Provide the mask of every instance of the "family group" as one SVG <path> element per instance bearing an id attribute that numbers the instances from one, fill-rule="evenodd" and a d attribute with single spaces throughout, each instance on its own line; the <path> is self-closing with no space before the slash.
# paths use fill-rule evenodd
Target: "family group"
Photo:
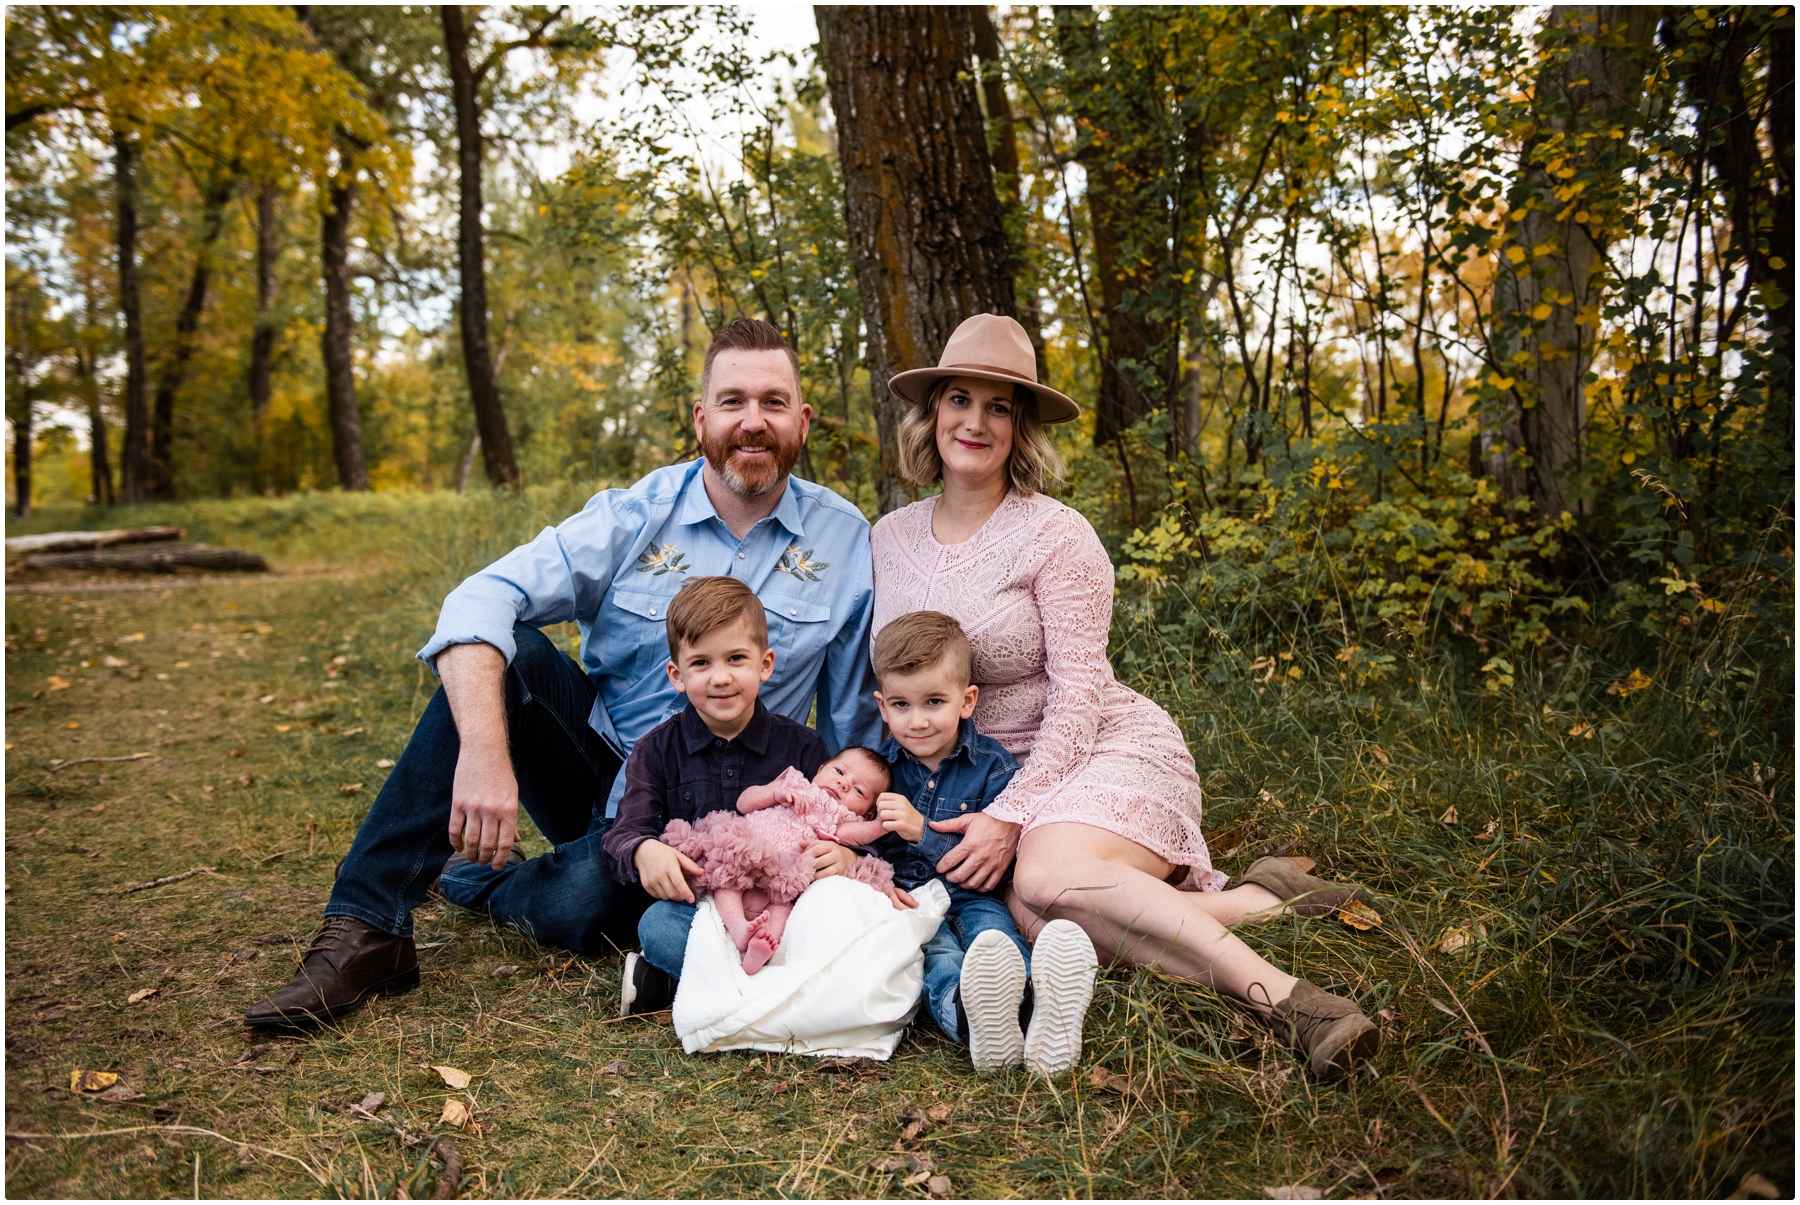
<path id="1" fill-rule="evenodd" d="M 620 1010 L 651 1013 L 672 1007 L 701 915 L 729 942 L 742 975 L 771 974 L 805 922 L 796 902 L 816 883 L 842 875 L 884 908 L 915 911 L 929 895 L 943 920 L 920 931 L 918 990 L 929 1017 L 985 1071 L 1023 1062 L 1049 1076 L 1074 1066 L 1099 959 L 1139 964 L 1211 987 L 1266 1021 L 1327 1080 L 1375 1053 L 1380 1029 L 1352 1002 L 1272 966 L 1232 932 L 1238 924 L 1282 915 L 1329 916 L 1366 892 L 1313 876 L 1305 859 L 1259 858 L 1233 884 L 1212 865 L 1202 830 L 1200 777 L 1179 726 L 1157 704 L 1117 682 L 1107 657 L 1114 570 L 1090 523 L 1043 492 L 1062 470 L 1046 426 L 1078 417 L 1076 402 L 1041 382 L 1026 331 L 1007 316 L 974 315 L 957 328 L 937 364 L 895 374 L 886 386 L 905 405 L 898 438 L 903 475 L 936 495 L 869 522 L 833 491 L 793 475 L 809 430 L 796 359 L 774 326 L 745 318 L 720 329 L 708 347 L 693 419 L 701 456 L 596 495 L 582 511 L 462 582 L 445 600 L 434 635 L 418 654 L 442 681 L 341 864 L 321 928 L 293 979 L 248 1010 L 251 1026 L 312 1027 L 419 983 L 411 915 L 430 890 L 542 942 L 593 956 L 626 949 Z M 521 804 L 553 847 L 529 859 L 516 846 Z M 556 648 L 540 628 L 573 621 L 582 631 L 579 661 Z"/>

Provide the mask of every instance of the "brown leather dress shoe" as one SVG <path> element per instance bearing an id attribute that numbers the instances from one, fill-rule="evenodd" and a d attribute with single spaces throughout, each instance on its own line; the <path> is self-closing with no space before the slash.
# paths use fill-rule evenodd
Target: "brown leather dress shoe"
<path id="1" fill-rule="evenodd" d="M 371 995 L 396 996 L 412 990 L 420 981 L 414 938 L 390 936 L 357 919 L 341 916 L 327 917 L 304 958 L 301 969 L 285 986 L 256 1003 L 245 1015 L 246 1024 L 257 1027 L 308 1028 L 350 1012 Z"/>
<path id="2" fill-rule="evenodd" d="M 1271 1023 L 1293 1048 L 1308 1057 L 1312 1075 L 1322 1081 L 1336 1080 L 1376 1053 L 1381 1043 L 1380 1030 L 1353 1002 L 1325 991 L 1308 981 L 1299 980 L 1288 999 L 1274 1006 Z"/>

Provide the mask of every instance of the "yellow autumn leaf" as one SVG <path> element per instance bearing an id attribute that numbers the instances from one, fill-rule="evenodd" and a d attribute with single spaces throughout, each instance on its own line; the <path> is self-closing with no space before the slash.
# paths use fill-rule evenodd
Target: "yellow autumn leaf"
<path id="1" fill-rule="evenodd" d="M 471 1114 L 466 1104 L 457 1097 L 446 1098 L 438 1124 L 459 1128 L 467 1127 L 471 1119 Z"/>
<path id="2" fill-rule="evenodd" d="M 1362 901 L 1350 900 L 1340 907 L 1338 914 L 1339 920 L 1346 925 L 1359 931 L 1365 931 L 1382 925 L 1383 919 L 1380 913 Z"/>
<path id="3" fill-rule="evenodd" d="M 70 1078 L 70 1091 L 94 1093 L 99 1092 L 116 1084 L 120 1075 L 110 1072 L 83 1070 L 72 1070 Z"/>
<path id="4" fill-rule="evenodd" d="M 46 690 L 51 691 L 56 691 L 70 689 L 71 683 L 57 675 L 50 675 L 47 680 Z"/>
<path id="5" fill-rule="evenodd" d="M 1525 251 L 1516 245 L 1507 249 L 1507 258 L 1515 265 L 1523 263 L 1526 257 Z"/>
<path id="6" fill-rule="evenodd" d="M 159 989 L 154 987 L 137 990 L 131 993 L 128 998 L 128 1003 L 135 1004 L 140 1002 L 158 993 Z"/>
<path id="7" fill-rule="evenodd" d="M 1548 304 L 1540 303 L 1532 309 L 1531 314 L 1534 319 L 1541 321 L 1549 318 L 1553 312 L 1553 308 Z"/>

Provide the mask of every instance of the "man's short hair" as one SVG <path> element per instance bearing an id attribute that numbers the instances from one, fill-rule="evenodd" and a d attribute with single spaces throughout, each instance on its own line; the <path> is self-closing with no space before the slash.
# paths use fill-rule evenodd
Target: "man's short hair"
<path id="1" fill-rule="evenodd" d="M 706 576 L 693 579 L 683 585 L 668 606 L 666 620 L 670 660 L 677 660 L 682 646 L 691 646 L 711 632 L 740 621 L 746 621 L 759 648 L 768 649 L 767 617 L 762 603 L 742 580 L 727 576 Z"/>
<path id="2" fill-rule="evenodd" d="M 798 389 L 799 368 L 797 355 L 787 343 L 778 329 L 768 322 L 751 318 L 740 318 L 726 325 L 715 333 L 705 353 L 701 386 L 701 398 L 705 399 L 710 388 L 710 378 L 715 358 L 721 351 L 779 351 L 786 354 Z"/>
<path id="3" fill-rule="evenodd" d="M 942 666 L 966 687 L 972 680 L 970 647 L 965 632 L 954 618 L 937 611 L 917 611 L 900 616 L 881 629 L 874 642 L 873 667 L 878 680 L 884 681 L 892 674 L 908 674 Z"/>

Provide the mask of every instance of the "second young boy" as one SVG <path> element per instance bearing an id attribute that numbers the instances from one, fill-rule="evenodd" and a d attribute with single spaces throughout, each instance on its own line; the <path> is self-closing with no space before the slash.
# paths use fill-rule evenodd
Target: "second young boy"
<path id="1" fill-rule="evenodd" d="M 938 876 L 937 864 L 962 838 L 937 826 L 985 809 L 1010 782 L 1019 765 L 999 743 L 977 732 L 971 719 L 978 698 L 967 637 L 955 619 L 936 611 L 904 614 L 883 628 L 874 642 L 873 664 L 879 685 L 877 700 L 890 737 L 881 749 L 892 770 L 893 788 L 877 799 L 877 815 L 891 831 L 873 848 L 895 867 L 895 885 L 911 891 Z M 1051 921 L 1039 934 L 1035 952 L 1023 940 L 1004 899 L 1005 881 L 993 893 L 978 892 L 944 881 L 952 903 L 944 921 L 925 948 L 924 990 L 927 1009 L 946 1035 L 969 1046 L 975 1068 L 987 1072 L 1024 1061 L 1045 1075 L 1061 1074 L 1077 1062 L 1097 964 L 1091 942 L 1081 928 L 1066 920 Z M 1025 996 L 1032 967 L 1037 970 L 1029 999 Z"/>

